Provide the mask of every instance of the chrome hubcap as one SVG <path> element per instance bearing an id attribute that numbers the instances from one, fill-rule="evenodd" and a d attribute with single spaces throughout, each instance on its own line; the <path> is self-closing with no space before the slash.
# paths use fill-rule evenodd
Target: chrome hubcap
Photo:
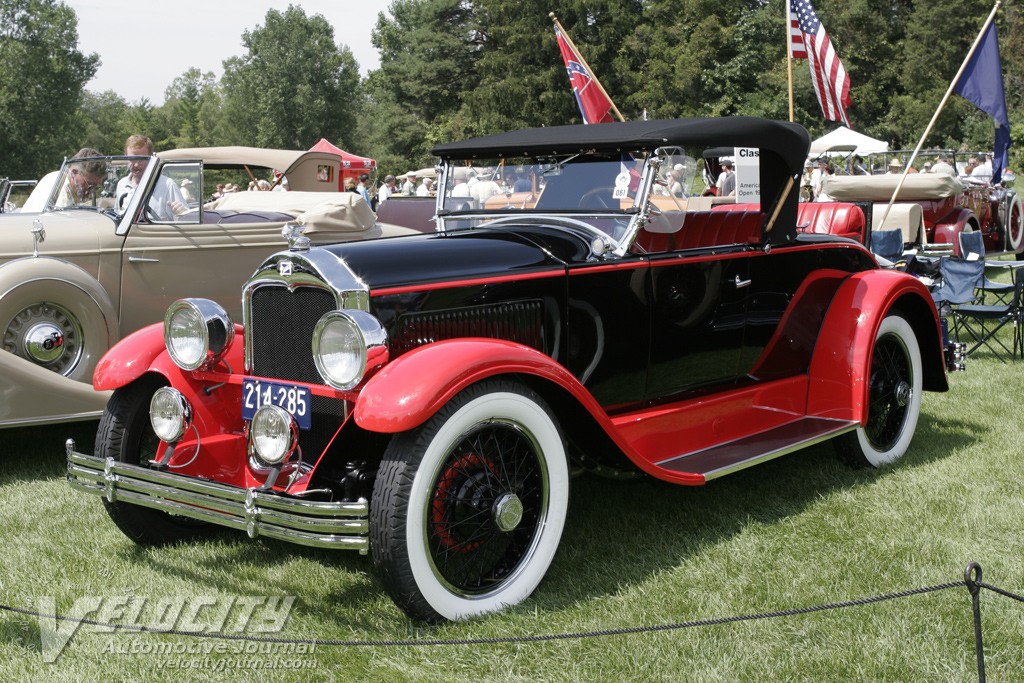
<path id="1" fill-rule="evenodd" d="M 25 350 L 34 361 L 42 365 L 48 365 L 60 359 L 64 352 L 64 339 L 61 330 L 55 325 L 51 323 L 40 323 L 29 329 L 25 336 Z"/>
<path id="2" fill-rule="evenodd" d="M 512 531 L 518 526 L 522 519 L 524 510 L 521 500 L 513 493 L 505 493 L 495 502 L 494 509 L 494 516 L 495 522 L 499 530 L 506 533 Z"/>
<path id="3" fill-rule="evenodd" d="M 902 381 L 897 385 L 895 392 L 895 400 L 900 407 L 905 407 L 910 402 L 912 390 L 908 382 Z"/>
<path id="4" fill-rule="evenodd" d="M 38 303 L 24 308 L 9 321 L 3 333 L 3 349 L 35 364 L 66 376 L 70 375 L 78 365 L 84 353 L 84 341 L 82 328 L 72 313 L 61 306 L 51 303 Z"/>

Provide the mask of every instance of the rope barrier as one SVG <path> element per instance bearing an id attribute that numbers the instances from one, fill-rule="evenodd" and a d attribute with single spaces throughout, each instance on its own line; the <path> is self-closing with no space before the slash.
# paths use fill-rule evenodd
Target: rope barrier
<path id="1" fill-rule="evenodd" d="M 982 582 L 981 565 L 972 561 L 965 570 L 964 580 L 846 601 L 784 610 L 666 624 L 544 635 L 483 638 L 410 640 L 351 640 L 286 638 L 162 629 L 132 624 L 120 624 L 45 613 L 0 604 L 0 610 L 28 616 L 74 622 L 87 625 L 145 633 L 155 633 L 200 638 L 296 645 L 372 647 L 469 645 L 531 643 L 659 632 L 799 615 L 865 605 L 966 586 L 971 593 L 980 683 L 985 683 L 983 647 L 981 629 L 979 596 L 981 588 L 1024 603 L 1024 596 Z"/>

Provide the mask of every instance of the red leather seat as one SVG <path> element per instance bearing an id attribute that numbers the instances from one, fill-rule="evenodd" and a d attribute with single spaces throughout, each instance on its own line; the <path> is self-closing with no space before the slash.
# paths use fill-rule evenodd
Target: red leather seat
<path id="1" fill-rule="evenodd" d="M 862 241 L 865 225 L 865 218 L 862 209 L 854 204 L 839 202 L 816 202 L 812 203 L 799 203 L 797 229 L 801 232 L 836 235 Z"/>
<path id="2" fill-rule="evenodd" d="M 649 253 L 737 244 L 760 244 L 763 215 L 758 208 L 751 211 L 703 211 L 686 213 L 682 228 L 674 233 L 651 232 L 643 228 L 637 236 L 636 244 Z"/>

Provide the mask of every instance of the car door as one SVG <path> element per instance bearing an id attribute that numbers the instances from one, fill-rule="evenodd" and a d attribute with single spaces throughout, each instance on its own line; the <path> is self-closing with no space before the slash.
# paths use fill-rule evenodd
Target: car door
<path id="1" fill-rule="evenodd" d="M 202 207 L 197 207 L 171 220 L 156 220 L 142 216 L 130 226 L 121 252 L 121 331 L 129 331 L 162 320 L 167 307 L 175 300 L 187 297 L 211 298 L 221 304 L 236 321 L 241 322 L 241 286 L 266 256 L 287 246 L 281 236 L 281 222 L 216 224 L 202 223 Z M 194 162 L 170 162 L 163 164 L 157 184 L 167 178 L 179 183 L 186 177 L 192 179 L 192 195 L 203 197 L 201 166 Z"/>
<path id="2" fill-rule="evenodd" d="M 723 387 L 735 383 L 741 355 L 747 299 L 749 252 L 738 246 L 720 250 L 698 249 L 668 252 L 650 255 L 650 276 L 651 326 L 650 361 L 647 376 L 647 395 L 652 399 L 681 392 Z"/>

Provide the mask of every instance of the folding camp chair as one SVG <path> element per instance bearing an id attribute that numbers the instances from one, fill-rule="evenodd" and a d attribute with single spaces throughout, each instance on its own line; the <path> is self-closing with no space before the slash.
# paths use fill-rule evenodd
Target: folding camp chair
<path id="1" fill-rule="evenodd" d="M 880 266 L 891 268 L 897 268 L 903 261 L 903 230 L 897 229 L 892 230 L 871 230 L 871 235 L 869 248 L 876 256 Z"/>
<path id="2" fill-rule="evenodd" d="M 955 329 L 961 330 L 972 337 L 976 343 L 965 354 L 969 355 L 983 345 L 990 349 L 1000 360 L 1005 361 L 1000 354 L 999 348 L 1010 354 L 1012 359 L 1016 358 L 1019 348 L 1024 356 L 1024 340 L 1022 333 L 1021 297 L 1024 284 L 1024 272 L 1018 270 L 1015 274 L 1013 298 L 1009 304 L 997 305 L 979 305 L 965 304 L 960 306 L 953 311 Z M 996 335 L 1008 322 L 1013 324 L 1013 349 L 1008 348 Z"/>
<path id="3" fill-rule="evenodd" d="M 940 284 L 931 293 L 932 297 L 941 316 L 948 317 L 953 314 L 952 306 L 961 306 L 967 304 L 982 304 L 977 292 L 984 277 L 984 263 L 980 261 L 967 261 L 951 257 L 942 257 L 939 261 Z M 958 331 L 958 320 L 954 316 L 954 337 Z"/>
<path id="4" fill-rule="evenodd" d="M 961 258 L 967 260 L 984 260 L 985 254 L 983 235 L 979 230 L 969 232 L 960 232 L 959 237 Z M 983 295 L 989 293 L 993 294 L 997 303 L 1005 304 L 1012 295 L 1014 290 L 1014 284 L 991 281 L 987 276 L 982 279 L 982 284 L 979 289 L 982 290 Z"/>

